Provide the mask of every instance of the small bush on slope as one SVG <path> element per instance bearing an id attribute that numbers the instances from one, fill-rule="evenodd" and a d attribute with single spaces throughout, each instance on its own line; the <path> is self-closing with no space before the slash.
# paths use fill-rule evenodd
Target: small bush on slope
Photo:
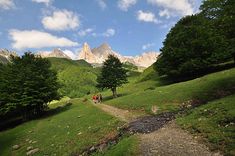
<path id="1" fill-rule="evenodd" d="M 210 102 L 207 104 L 193 110 L 187 115 L 183 117 L 177 119 L 177 123 L 181 125 L 184 128 L 189 130 L 193 133 L 197 133 L 207 139 L 214 147 L 223 151 L 228 155 L 235 155 L 235 122 L 235 95 L 234 95 L 214 101 Z"/>

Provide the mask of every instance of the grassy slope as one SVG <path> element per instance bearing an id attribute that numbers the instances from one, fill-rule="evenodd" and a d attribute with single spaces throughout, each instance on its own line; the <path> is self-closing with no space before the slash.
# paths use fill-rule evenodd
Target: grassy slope
<path id="1" fill-rule="evenodd" d="M 78 99 L 76 100 L 71 100 L 72 105 L 57 114 L 41 119 L 31 121 L 23 124 L 12 129 L 6 131 L 0 132 L 0 155 L 25 155 L 27 146 L 31 146 L 40 148 L 38 155 L 51 155 L 55 154 L 60 155 L 67 155 L 72 152 L 81 152 L 81 150 L 87 147 L 95 144 L 101 140 L 108 136 L 112 135 L 116 133 L 116 127 L 120 126 L 121 122 L 111 116 L 106 114 L 97 108 L 87 103 L 82 102 Z M 16 151 L 12 151 L 11 147 L 16 144 L 22 145 L 20 149 Z M 26 138 L 38 142 L 34 144 L 29 144 L 26 140 Z M 51 106 L 55 108 L 54 104 Z"/>
<path id="2" fill-rule="evenodd" d="M 139 149 L 138 145 L 139 141 L 137 137 L 135 136 L 131 136 L 127 138 L 124 138 L 116 145 L 112 147 L 106 151 L 104 152 L 106 153 L 97 153 L 93 155 L 95 156 L 134 156 L 139 155 Z"/>
<path id="3" fill-rule="evenodd" d="M 58 73 L 58 77 L 59 81 L 62 85 L 62 88 L 58 91 L 62 94 L 73 98 L 76 97 L 80 97 L 85 95 L 90 92 L 96 92 L 97 90 L 95 86 L 96 86 L 96 79 L 99 72 L 98 69 L 94 69 L 91 65 L 83 60 L 75 61 L 62 58 L 49 58 L 49 59 L 52 64 L 52 69 L 56 70 Z"/>
<path id="4" fill-rule="evenodd" d="M 120 94 L 126 94 L 128 95 L 114 99 L 110 99 L 106 101 L 106 103 L 120 108 L 127 109 L 144 109 L 147 113 L 151 112 L 151 108 L 154 104 L 159 107 L 161 111 L 166 111 L 173 110 L 177 109 L 179 105 L 186 101 L 194 99 L 199 99 L 205 101 L 209 101 L 213 99 L 218 98 L 218 95 L 222 95 L 226 93 L 229 89 L 234 88 L 235 84 L 235 68 L 223 71 L 207 75 L 203 77 L 188 81 L 165 86 L 157 87 L 159 83 L 151 80 L 142 82 L 142 83 L 127 84 L 127 87 L 124 87 L 118 90 Z M 151 86 L 156 89 L 148 88 Z"/>
<path id="5" fill-rule="evenodd" d="M 210 102 L 207 104 L 193 110 L 186 116 L 181 118 L 177 119 L 177 123 L 178 123 L 184 128 L 189 130 L 193 133 L 196 133 L 201 135 L 209 141 L 215 147 L 213 148 L 219 149 L 225 152 L 226 154 L 235 155 L 235 100 L 235 95 L 233 95 L 214 101 Z"/>

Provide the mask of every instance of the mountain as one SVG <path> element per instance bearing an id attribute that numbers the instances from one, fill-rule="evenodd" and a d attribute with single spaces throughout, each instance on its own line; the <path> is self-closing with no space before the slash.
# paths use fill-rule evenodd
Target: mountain
<path id="1" fill-rule="evenodd" d="M 50 57 L 63 58 L 71 59 L 69 56 L 64 53 L 61 49 L 55 48 L 55 50 L 54 48 L 52 52 L 44 51 L 46 52 L 38 52 L 37 55 L 39 55 L 44 58 L 46 57 Z"/>
<path id="2" fill-rule="evenodd" d="M 4 64 L 9 62 L 10 61 L 10 57 L 11 55 L 15 56 L 19 56 L 15 53 L 17 52 L 6 50 L 8 49 L 0 49 L 0 63 L 3 63 Z"/>
<path id="3" fill-rule="evenodd" d="M 106 43 L 104 43 L 98 47 L 93 49 L 90 49 L 89 45 L 86 43 L 85 42 L 81 51 L 78 56 L 78 59 L 83 59 L 90 63 L 95 64 L 102 64 L 107 58 L 110 54 L 114 55 L 120 59 L 122 63 L 123 62 L 128 62 L 140 67 L 148 67 L 154 63 L 156 61 L 158 54 L 157 52 L 153 52 L 143 53 L 142 55 L 138 56 L 123 56 L 121 55 L 117 52 L 113 51 L 111 47 Z"/>
<path id="4" fill-rule="evenodd" d="M 85 60 L 90 63 L 101 63 L 97 61 L 99 60 L 98 59 L 92 52 L 89 45 L 86 43 L 85 42 L 81 51 L 78 56 L 78 59 L 82 59 Z"/>

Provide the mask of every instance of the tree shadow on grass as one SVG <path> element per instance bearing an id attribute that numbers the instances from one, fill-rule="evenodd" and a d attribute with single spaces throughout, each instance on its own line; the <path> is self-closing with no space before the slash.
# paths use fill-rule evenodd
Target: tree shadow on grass
<path id="1" fill-rule="evenodd" d="M 63 105 L 52 109 L 49 109 L 43 113 L 39 118 L 37 115 L 37 117 L 26 120 L 23 119 L 23 116 L 19 116 L 14 118 L 12 118 L 0 123 L 0 132 L 3 131 L 14 128 L 22 124 L 33 120 L 37 120 L 47 118 L 55 115 L 66 111 L 70 109 L 72 104 L 73 103 L 67 103 Z"/>
<path id="2" fill-rule="evenodd" d="M 109 96 L 107 96 L 103 97 L 103 101 L 105 102 L 110 100 L 115 99 L 115 97 L 114 99 L 112 95 Z M 126 93 L 124 94 L 117 94 L 117 97 L 116 98 L 122 97 L 127 95 L 131 95 Z"/>

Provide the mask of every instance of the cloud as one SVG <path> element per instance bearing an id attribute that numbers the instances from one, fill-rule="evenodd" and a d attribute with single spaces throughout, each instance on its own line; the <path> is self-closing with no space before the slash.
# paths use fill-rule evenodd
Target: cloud
<path id="1" fill-rule="evenodd" d="M 40 31 L 34 30 L 24 30 L 22 31 L 14 29 L 9 31 L 9 35 L 12 40 L 13 40 L 12 47 L 16 49 L 20 49 L 33 48 L 37 48 L 56 47 L 67 47 L 78 46 L 78 43 L 72 41 L 68 39 L 67 38 L 54 36 L 48 33 Z"/>
<path id="2" fill-rule="evenodd" d="M 136 4 L 137 2 L 137 0 L 119 0 L 118 2 L 118 6 L 121 10 L 126 11 L 128 11 L 129 7 L 130 7 Z"/>
<path id="3" fill-rule="evenodd" d="M 15 4 L 13 0 L 0 0 L 0 9 L 7 10 L 11 9 L 15 7 Z"/>
<path id="4" fill-rule="evenodd" d="M 79 36 L 83 37 L 93 32 L 95 30 L 91 28 L 88 28 L 84 30 L 80 30 L 78 33 Z"/>
<path id="5" fill-rule="evenodd" d="M 107 5 L 104 0 L 96 0 L 100 8 L 104 10 L 107 6 Z"/>
<path id="6" fill-rule="evenodd" d="M 148 44 L 144 44 L 142 47 L 143 51 L 144 50 L 150 49 L 149 48 L 154 46 L 156 44 L 152 43 L 146 43 Z"/>
<path id="7" fill-rule="evenodd" d="M 73 52 L 69 50 L 65 49 L 67 50 L 63 50 L 63 52 L 73 60 L 77 59 L 77 55 Z"/>
<path id="8" fill-rule="evenodd" d="M 43 3 L 48 6 L 52 3 L 52 0 L 31 0 L 34 2 L 39 3 Z"/>
<path id="9" fill-rule="evenodd" d="M 155 5 L 159 7 L 162 7 L 164 10 L 167 9 L 169 13 L 168 12 L 169 17 L 171 15 L 176 15 L 176 14 L 180 16 L 190 15 L 194 13 L 192 0 L 147 0 L 147 2 L 153 5 Z M 166 11 L 161 13 L 163 15 L 167 15 L 167 13 Z"/>
<path id="10" fill-rule="evenodd" d="M 75 29 L 79 27 L 80 23 L 79 17 L 74 13 L 70 11 L 66 10 L 57 10 L 56 12 L 55 10 L 51 16 L 47 16 L 42 19 L 42 23 L 45 29 L 60 31 L 72 29 Z"/>
<path id="11" fill-rule="evenodd" d="M 137 13 L 137 19 L 140 21 L 147 22 L 160 23 L 160 22 L 155 16 L 152 12 L 145 12 L 141 10 L 140 9 Z"/>
<path id="12" fill-rule="evenodd" d="M 115 30 L 111 28 L 108 29 L 101 35 L 105 37 L 110 37 L 115 35 Z"/>
<path id="13" fill-rule="evenodd" d="M 116 32 L 115 29 L 111 28 L 108 28 L 105 32 L 101 33 L 92 32 L 94 33 L 90 34 L 94 37 L 110 37 L 114 36 Z"/>
<path id="14" fill-rule="evenodd" d="M 163 9 L 165 10 L 161 10 L 159 13 L 159 16 L 162 17 L 166 17 L 168 20 L 171 16 L 171 14 L 167 9 Z"/>

